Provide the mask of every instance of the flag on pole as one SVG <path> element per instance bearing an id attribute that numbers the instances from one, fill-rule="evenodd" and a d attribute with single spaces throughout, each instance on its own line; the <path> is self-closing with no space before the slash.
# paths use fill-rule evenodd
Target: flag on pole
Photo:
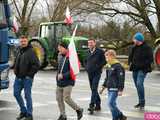
<path id="1" fill-rule="evenodd" d="M 76 35 L 77 26 L 77 24 L 73 32 L 71 40 L 68 47 L 69 51 L 69 55 L 70 69 L 71 78 L 74 80 L 76 79 L 76 75 L 80 72 L 80 61 L 79 61 L 76 49 L 74 41 L 75 33 Z"/>
<path id="2" fill-rule="evenodd" d="M 14 15 L 13 20 L 13 30 L 15 33 L 18 32 L 19 29 L 16 17 Z"/>
<path id="3" fill-rule="evenodd" d="M 67 5 L 66 12 L 66 17 L 64 21 L 64 22 L 68 24 L 72 24 L 73 22 L 73 20 L 70 14 L 69 7 Z"/>

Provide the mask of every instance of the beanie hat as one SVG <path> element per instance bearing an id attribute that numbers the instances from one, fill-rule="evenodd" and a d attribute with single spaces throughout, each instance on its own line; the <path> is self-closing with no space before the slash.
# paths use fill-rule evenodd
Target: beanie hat
<path id="1" fill-rule="evenodd" d="M 65 42 L 60 42 L 59 45 L 67 49 L 68 49 L 68 44 Z"/>
<path id="2" fill-rule="evenodd" d="M 134 35 L 134 39 L 137 41 L 142 42 L 144 41 L 144 37 L 142 33 L 138 32 Z"/>

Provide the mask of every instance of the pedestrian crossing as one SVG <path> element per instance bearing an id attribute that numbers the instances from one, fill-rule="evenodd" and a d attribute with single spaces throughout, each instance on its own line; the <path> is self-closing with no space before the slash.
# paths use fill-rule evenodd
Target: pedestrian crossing
<path id="1" fill-rule="evenodd" d="M 125 115 L 130 118 L 130 117 L 132 118 L 139 119 L 143 120 L 144 116 L 144 112 L 150 111 L 149 112 L 153 111 L 154 112 L 158 112 L 160 111 L 160 107 L 158 105 L 160 105 L 160 103 L 157 104 L 157 106 L 146 106 L 144 111 L 142 111 L 134 109 L 134 108 L 127 111 L 126 110 L 122 110 Z M 104 107 L 103 108 L 101 112 L 99 112 L 96 116 L 96 112 L 95 115 L 89 115 L 86 109 L 88 108 L 86 107 L 85 109 L 84 116 L 82 120 L 111 120 L 110 111 Z M 43 107 L 44 109 L 44 107 L 48 108 L 48 109 L 53 107 L 57 107 L 57 103 L 54 99 L 53 101 L 47 101 L 44 103 L 40 102 L 36 102 L 36 100 L 33 105 L 34 109 L 41 109 Z M 18 111 L 18 107 L 16 105 L 16 101 L 8 100 L 8 102 L 11 102 L 15 105 L 11 107 L 2 107 L 0 108 L 0 112 L 5 111 Z M 88 101 L 90 100 L 89 97 L 85 97 L 83 98 L 79 98 L 75 100 L 82 101 Z M 68 116 L 69 120 L 74 120 L 76 119 L 76 115 L 70 115 Z"/>
<path id="2" fill-rule="evenodd" d="M 32 94 L 33 92 L 33 106 L 34 110 L 35 120 L 56 120 L 59 114 L 56 98 L 55 99 L 56 82 L 48 76 L 46 76 L 44 81 L 44 78 L 36 77 L 37 81 L 34 81 L 33 89 Z M 160 84 L 152 83 L 153 82 L 147 83 L 145 85 L 146 90 L 147 88 L 146 97 L 149 95 L 151 101 L 146 101 L 148 102 L 145 107 L 145 109 L 146 110 L 142 111 L 132 108 L 135 103 L 137 99 L 137 95 L 133 81 L 129 80 L 127 80 L 125 85 L 126 85 L 123 96 L 118 98 L 118 104 L 123 112 L 128 118 L 128 120 L 143 120 L 144 116 L 144 112 L 160 112 L 160 102 L 158 99 L 160 95 L 160 93 L 155 91 L 157 91 L 160 89 Z M 101 112 L 97 112 L 96 111 L 94 115 L 89 115 L 87 110 L 90 99 L 90 90 L 88 80 L 89 79 L 85 76 L 84 80 L 82 78 L 84 77 L 82 74 L 76 82 L 76 86 L 73 89 L 72 98 L 77 102 L 84 108 L 84 116 L 81 120 L 111 120 L 111 114 L 107 106 L 107 92 L 105 92 L 101 95 L 102 103 L 102 110 Z M 8 91 L 6 90 L 1 92 L 0 99 L 0 120 L 3 120 L 3 119 L 1 119 L 1 115 L 5 112 L 5 113 L 9 111 L 9 112 L 18 113 L 19 111 L 17 104 L 13 95 L 12 84 Z M 66 109 L 68 117 L 68 119 L 66 120 L 75 120 L 77 119 L 76 114 L 73 110 L 66 105 Z M 1 106 L 1 101 L 5 101 L 8 105 L 5 105 Z M 12 119 L 4 119 L 5 120 L 14 120 Z M 48 115 L 48 112 L 50 112 L 50 115 Z M 101 81 L 100 86 L 102 82 L 103 81 Z M 18 114 L 14 114 L 15 116 Z"/>

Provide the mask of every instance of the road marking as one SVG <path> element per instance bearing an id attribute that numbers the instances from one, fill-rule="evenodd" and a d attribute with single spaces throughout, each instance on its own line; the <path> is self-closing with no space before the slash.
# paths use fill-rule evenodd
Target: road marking
<path id="1" fill-rule="evenodd" d="M 145 117 L 144 116 L 144 113 L 139 111 L 135 112 L 136 111 L 126 111 L 122 110 L 122 111 L 124 114 L 125 115 L 128 117 L 141 118 Z M 100 113 L 107 114 L 111 114 L 110 111 L 105 111 L 103 112 Z"/>
<path id="2" fill-rule="evenodd" d="M 97 116 L 93 114 L 94 115 L 90 115 L 84 114 L 82 119 L 80 120 L 98 120 L 96 119 L 101 120 L 111 120 L 111 118 L 110 117 L 102 116 Z M 67 118 L 72 119 L 70 120 L 74 120 L 78 118 L 75 116 L 68 116 Z"/>
<path id="3" fill-rule="evenodd" d="M 2 107 L 1 106 L 0 111 L 9 111 L 12 110 L 10 111 L 15 110 L 17 109 L 13 107 Z"/>
<path id="4" fill-rule="evenodd" d="M 155 112 L 160 112 L 160 107 L 156 106 L 145 106 L 145 111 L 150 112 L 150 111 Z"/>

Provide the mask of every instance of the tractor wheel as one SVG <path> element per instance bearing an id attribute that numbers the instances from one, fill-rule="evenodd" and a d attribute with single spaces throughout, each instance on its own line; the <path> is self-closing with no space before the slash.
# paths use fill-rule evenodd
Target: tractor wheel
<path id="1" fill-rule="evenodd" d="M 160 44 L 155 48 L 154 57 L 155 63 L 159 70 L 160 68 Z"/>
<path id="2" fill-rule="evenodd" d="M 45 68 L 48 64 L 47 59 L 47 55 L 46 50 L 42 43 L 40 41 L 36 40 L 35 41 L 34 39 L 30 41 L 31 46 L 32 44 L 33 49 L 35 52 L 40 62 L 40 69 L 41 69 Z"/>

